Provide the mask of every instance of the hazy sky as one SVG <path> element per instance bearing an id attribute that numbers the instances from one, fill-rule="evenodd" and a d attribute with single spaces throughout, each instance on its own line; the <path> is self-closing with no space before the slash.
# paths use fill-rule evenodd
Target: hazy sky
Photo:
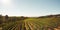
<path id="1" fill-rule="evenodd" d="M 39 16 L 52 14 L 60 14 L 60 0 L 0 0 L 0 14 L 4 15 L 8 14 L 6 15 L 13 16 Z"/>

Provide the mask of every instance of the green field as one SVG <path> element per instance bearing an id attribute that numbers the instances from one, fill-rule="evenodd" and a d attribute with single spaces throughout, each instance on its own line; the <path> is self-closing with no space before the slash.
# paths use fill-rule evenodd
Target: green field
<path id="1" fill-rule="evenodd" d="M 39 17 L 41 18 L 37 17 L 30 17 L 26 18 L 26 17 L 20 19 L 20 17 L 16 17 L 14 18 L 13 16 L 11 20 L 11 16 L 10 18 L 9 16 L 10 20 L 7 21 L 2 23 L 1 28 L 2 26 L 2 30 L 47 30 L 51 29 L 51 30 L 58 27 L 59 25 L 60 27 L 60 17 Z M 16 18 L 17 18 L 17 19 L 16 20 Z"/>

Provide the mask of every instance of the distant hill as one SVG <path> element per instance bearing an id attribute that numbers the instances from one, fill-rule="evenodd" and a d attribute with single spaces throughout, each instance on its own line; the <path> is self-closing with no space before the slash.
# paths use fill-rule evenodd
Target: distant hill
<path id="1" fill-rule="evenodd" d="M 56 14 L 58 15 L 53 15 L 41 16 L 37 18 L 47 18 L 56 17 L 60 17 L 60 14 Z"/>

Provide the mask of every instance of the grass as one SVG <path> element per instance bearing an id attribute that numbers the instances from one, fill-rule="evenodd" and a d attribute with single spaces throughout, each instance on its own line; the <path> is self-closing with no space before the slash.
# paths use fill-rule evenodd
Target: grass
<path id="1" fill-rule="evenodd" d="M 23 20 L 13 22 L 5 23 L 3 27 L 3 30 L 14 30 L 12 29 L 17 30 L 42 30 L 45 26 L 45 28 L 50 27 L 55 27 L 59 24 L 58 23 L 60 24 L 60 18 L 56 18 L 52 17 L 53 18 L 30 18 Z"/>

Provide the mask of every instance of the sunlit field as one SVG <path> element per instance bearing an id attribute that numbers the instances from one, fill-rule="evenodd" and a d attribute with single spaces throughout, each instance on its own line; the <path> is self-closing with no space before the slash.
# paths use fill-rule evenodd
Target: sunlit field
<path id="1" fill-rule="evenodd" d="M 60 30 L 59 27 L 60 29 L 60 15 L 59 14 L 57 15 L 51 15 L 38 17 L 23 17 L 25 16 L 17 17 L 9 17 L 8 15 L 4 16 L 0 15 L 0 30 L 57 30 L 55 29 L 59 30 L 58 29 Z"/>

